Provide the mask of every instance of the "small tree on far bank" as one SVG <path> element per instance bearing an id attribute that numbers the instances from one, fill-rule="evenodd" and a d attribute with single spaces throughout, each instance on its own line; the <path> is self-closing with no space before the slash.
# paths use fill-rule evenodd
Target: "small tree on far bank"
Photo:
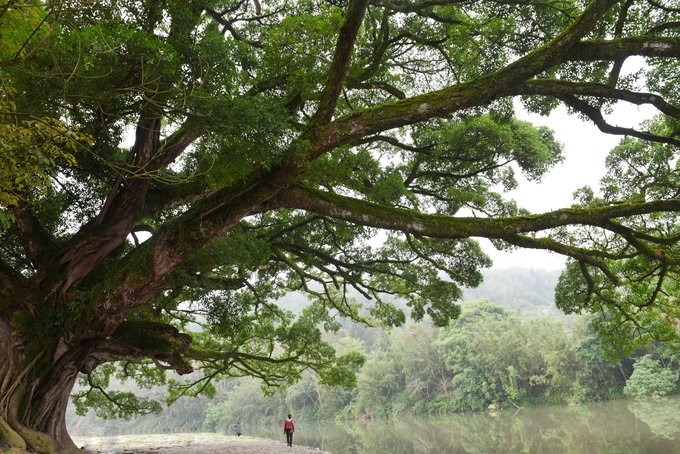
<path id="1" fill-rule="evenodd" d="M 645 355 L 636 361 L 634 367 L 634 371 L 624 387 L 624 393 L 636 399 L 642 399 L 650 397 L 656 399 L 660 399 L 676 389 L 678 377 L 678 373 L 667 368 L 662 367 L 658 361 L 653 359 L 650 355 Z"/>

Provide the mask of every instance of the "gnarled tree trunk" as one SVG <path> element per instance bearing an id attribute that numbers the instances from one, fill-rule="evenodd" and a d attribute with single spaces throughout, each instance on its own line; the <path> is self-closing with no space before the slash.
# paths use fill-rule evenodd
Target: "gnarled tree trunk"
<path id="1" fill-rule="evenodd" d="M 107 362 L 150 358 L 179 374 L 191 373 L 193 369 L 183 356 L 188 353 L 192 341 L 191 337 L 166 324 L 146 321 L 123 321 L 115 323 L 110 319 L 119 320 L 123 317 L 110 317 L 100 314 L 100 318 L 83 324 L 78 336 L 66 329 L 39 325 L 36 320 L 44 325 L 45 314 L 36 318 L 25 311 L 16 311 L 11 319 L 0 317 L 0 452 L 66 454 L 80 451 L 69 436 L 66 425 L 65 416 L 70 396 L 79 372 L 90 373 L 99 365 Z"/>
<path id="2" fill-rule="evenodd" d="M 66 428 L 65 416 L 70 394 L 78 374 L 84 363 L 92 344 L 69 345 L 59 336 L 48 336 L 42 333 L 18 328 L 16 317 L 12 320 L 0 319 L 0 448 L 15 452 L 60 453 L 78 452 L 78 449 L 71 439 Z"/>

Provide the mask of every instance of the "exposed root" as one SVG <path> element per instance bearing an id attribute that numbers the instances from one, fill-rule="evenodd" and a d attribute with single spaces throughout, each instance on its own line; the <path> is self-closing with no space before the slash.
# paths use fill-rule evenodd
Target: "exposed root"
<path id="1" fill-rule="evenodd" d="M 60 449 L 59 445 L 55 439 L 43 433 L 38 432 L 25 428 L 18 428 L 18 431 L 29 446 L 34 451 L 41 454 L 59 454 L 65 452 Z"/>
<path id="2" fill-rule="evenodd" d="M 74 445 L 65 447 L 49 435 L 20 426 L 14 428 L 5 420 L 0 417 L 0 454 L 32 454 L 36 453 L 43 454 L 68 454 L 83 453 Z"/>
<path id="3" fill-rule="evenodd" d="M 27 447 L 26 443 L 21 435 L 16 431 L 2 418 L 0 418 L 0 443 L 9 445 L 17 449 L 26 451 Z M 2 453 L 9 452 L 13 452 L 3 450 Z"/>

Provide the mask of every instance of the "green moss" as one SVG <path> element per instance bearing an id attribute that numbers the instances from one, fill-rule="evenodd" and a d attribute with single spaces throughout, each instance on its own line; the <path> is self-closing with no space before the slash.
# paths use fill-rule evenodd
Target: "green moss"
<path id="1" fill-rule="evenodd" d="M 113 334 L 114 337 L 125 343 L 144 350 L 164 352 L 171 352 L 176 342 L 175 336 L 179 333 L 174 327 L 162 323 L 138 320 L 139 321 L 126 321 L 119 326 Z"/>
<path id="2" fill-rule="evenodd" d="M 10 322 L 10 326 L 15 329 L 22 331 L 26 330 L 30 323 L 33 323 L 34 319 L 29 315 L 27 311 L 23 310 L 16 310 L 12 315 Z"/>
<path id="3" fill-rule="evenodd" d="M 23 438 L 15 431 L 14 431 L 4 419 L 0 418 L 0 439 L 12 446 L 18 449 L 26 450 L 26 444 Z M 18 452 L 17 450 L 13 449 L 11 450 L 3 450 L 2 453 Z"/>
<path id="4" fill-rule="evenodd" d="M 48 454 L 64 454 L 65 450 L 59 450 L 57 441 L 53 438 L 43 433 L 26 429 L 21 429 L 19 432 L 28 445 L 36 452 Z"/>

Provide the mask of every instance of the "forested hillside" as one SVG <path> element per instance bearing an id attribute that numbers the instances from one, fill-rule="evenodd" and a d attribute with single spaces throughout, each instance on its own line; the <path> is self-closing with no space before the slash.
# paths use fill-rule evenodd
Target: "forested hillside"
<path id="1" fill-rule="evenodd" d="M 359 350 L 367 359 L 358 373 L 356 387 L 351 389 L 329 387 L 319 383 L 316 375 L 308 373 L 295 385 L 264 395 L 259 381 L 250 378 L 220 383 L 214 399 L 182 398 L 161 414 L 136 418 L 130 421 L 119 420 L 101 421 L 92 412 L 83 418 L 69 417 L 73 433 L 94 434 L 209 430 L 230 432 L 239 424 L 248 426 L 263 421 L 273 421 L 290 410 L 304 420 L 386 418 L 403 414 L 438 415 L 470 411 L 493 411 L 503 408 L 518 408 L 535 405 L 579 403 L 623 398 L 626 394 L 644 399 L 654 394 L 661 396 L 676 391 L 680 357 L 658 344 L 620 360 L 610 360 L 605 353 L 606 347 L 592 330 L 589 317 L 574 318 L 566 325 L 564 318 L 543 315 L 557 315 L 551 296 L 558 274 L 541 270 L 508 269 L 490 271 L 480 287 L 467 293 L 461 317 L 446 328 L 436 328 L 428 324 L 412 324 L 389 332 L 346 321 L 337 333 L 327 338 L 340 354 Z M 300 310 L 304 300 L 290 296 L 282 303 L 290 310 Z M 655 378 L 650 382 L 642 376 Z"/>

